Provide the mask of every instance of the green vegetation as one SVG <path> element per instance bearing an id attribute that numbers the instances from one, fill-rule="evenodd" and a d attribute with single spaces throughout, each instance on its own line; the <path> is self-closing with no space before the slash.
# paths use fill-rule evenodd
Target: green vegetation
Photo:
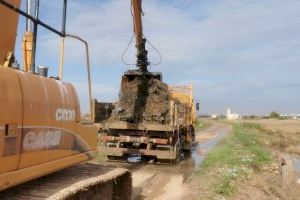
<path id="1" fill-rule="evenodd" d="M 211 190 L 212 195 L 230 196 L 235 191 L 235 187 L 238 179 L 247 178 L 250 173 L 254 171 L 259 171 L 263 166 L 271 161 L 271 155 L 267 149 L 260 143 L 259 138 L 260 131 L 262 130 L 260 126 L 255 124 L 233 124 L 232 132 L 210 152 L 204 160 L 203 164 L 196 174 L 200 179 L 207 180 L 213 179 L 209 188 Z"/>
<path id="2" fill-rule="evenodd" d="M 195 123 L 195 127 L 196 131 L 199 131 L 209 127 L 210 125 L 211 127 L 211 122 L 208 121 L 210 120 L 205 119 L 197 118 Z"/>
<path id="3" fill-rule="evenodd" d="M 299 132 L 291 132 L 287 130 L 271 129 L 258 124 L 252 123 L 248 123 L 248 126 L 251 126 L 261 133 L 260 136 L 260 141 L 267 146 L 272 149 L 275 149 L 283 152 L 292 153 L 300 155 L 300 152 L 298 146 L 300 145 L 300 141 Z"/>
<path id="4" fill-rule="evenodd" d="M 103 152 L 97 151 L 95 158 L 95 162 L 97 163 L 101 163 L 107 159 L 105 158 L 107 158 L 105 153 Z"/>
<path id="5" fill-rule="evenodd" d="M 242 117 L 244 118 L 242 119 L 251 119 L 251 120 L 255 119 L 259 119 L 261 117 L 254 115 L 247 115 Z"/>
<path id="6" fill-rule="evenodd" d="M 280 119 L 281 118 L 279 113 L 278 113 L 274 111 L 269 114 L 269 115 L 271 119 Z"/>

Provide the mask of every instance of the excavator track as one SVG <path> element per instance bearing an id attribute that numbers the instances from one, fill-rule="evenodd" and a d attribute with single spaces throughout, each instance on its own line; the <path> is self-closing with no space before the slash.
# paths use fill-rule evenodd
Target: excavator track
<path id="1" fill-rule="evenodd" d="M 99 200 L 97 199 L 106 200 L 127 200 L 131 199 L 132 182 L 131 173 L 129 170 L 121 168 L 116 168 L 89 163 L 85 163 L 66 169 L 60 171 L 43 177 L 7 190 L 0 193 L 0 199 L 3 200 L 56 200 Z"/>

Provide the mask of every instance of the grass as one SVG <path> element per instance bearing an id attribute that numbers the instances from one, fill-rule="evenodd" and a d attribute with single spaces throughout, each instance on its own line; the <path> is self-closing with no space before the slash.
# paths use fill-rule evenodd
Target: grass
<path id="1" fill-rule="evenodd" d="M 195 127 L 196 131 L 199 131 L 207 128 L 211 126 L 212 123 L 208 120 L 206 119 L 197 118 L 196 122 L 195 123 Z"/>
<path id="2" fill-rule="evenodd" d="M 99 152 L 99 150 L 96 154 L 94 161 L 94 162 L 99 163 L 100 163 L 104 162 L 107 158 L 105 153 L 103 152 Z"/>
<path id="3" fill-rule="evenodd" d="M 260 133 L 260 141 L 267 146 L 272 149 L 277 150 L 283 152 L 292 153 L 300 155 L 300 147 L 299 149 L 300 141 L 300 134 L 297 129 L 298 128 L 299 130 L 299 123 L 298 127 L 293 127 L 293 126 L 288 128 L 287 126 L 293 123 L 293 121 L 291 122 L 287 121 L 287 124 L 279 125 L 277 124 L 273 121 L 262 121 L 264 122 L 258 124 L 256 123 L 247 123 L 248 125 L 253 127 L 257 129 Z"/>
<path id="4" fill-rule="evenodd" d="M 262 125 L 263 128 L 268 130 L 277 131 L 279 130 L 280 131 L 291 133 L 300 133 L 300 120 L 276 120 L 272 119 L 274 120 L 243 120 L 243 121 L 251 123 L 254 123 Z"/>
<path id="5" fill-rule="evenodd" d="M 259 125 L 251 124 L 234 124 L 233 127 L 232 132 L 226 136 L 226 138 L 222 141 L 206 156 L 200 169 L 196 172 L 196 176 L 200 177 L 203 180 L 209 180 L 209 176 L 214 176 L 208 188 L 211 190 L 211 194 L 214 195 L 229 196 L 235 192 L 237 180 L 243 178 L 247 178 L 250 173 L 261 169 L 263 165 L 269 163 L 272 159 L 270 152 L 265 148 L 259 140 L 259 136 L 261 132 L 261 128 Z"/>

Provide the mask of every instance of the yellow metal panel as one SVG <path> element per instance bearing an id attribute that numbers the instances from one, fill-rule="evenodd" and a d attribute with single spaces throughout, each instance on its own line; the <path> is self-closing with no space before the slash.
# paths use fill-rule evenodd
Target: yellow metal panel
<path id="1" fill-rule="evenodd" d="M 196 116 L 195 109 L 195 107 L 193 97 L 193 87 L 192 85 L 188 85 L 186 86 L 170 86 L 169 88 L 173 98 L 174 99 L 180 102 L 181 112 L 180 110 L 178 111 L 182 113 L 179 113 L 180 117 L 178 118 L 182 118 L 184 120 L 184 124 L 187 126 L 188 125 L 194 125 Z"/>
<path id="2" fill-rule="evenodd" d="M 10 156 L 0 157 L 0 163 L 1 161 L 0 170 L 0 174 L 3 173 L 10 171 L 14 171 L 17 167 L 19 159 L 19 153 L 18 155 L 14 155 Z"/>
<path id="3" fill-rule="evenodd" d="M 23 37 L 22 43 L 23 59 L 23 69 L 26 73 L 26 71 L 31 71 L 32 62 L 32 58 L 33 42 L 33 32 L 26 32 Z"/>
<path id="4" fill-rule="evenodd" d="M 0 67 L 0 129 L 0 173 L 15 170 L 18 165 L 20 154 L 20 142 L 22 134 L 21 130 L 18 130 L 17 127 L 22 125 L 22 102 L 21 89 L 19 83 L 18 77 L 13 70 L 9 68 Z"/>
<path id="5" fill-rule="evenodd" d="M 0 5 L 0 64 L 3 64 L 5 59 L 8 52 L 12 52 L 14 51 L 16 36 L 17 36 L 18 16 L 20 16 L 16 13 L 10 10 L 2 5 Z M 8 2 L 12 3 L 18 7 L 19 7 L 20 3 L 20 0 L 8 0 Z"/>
<path id="6" fill-rule="evenodd" d="M 67 157 L 71 155 L 71 152 L 68 150 L 59 150 L 49 151 L 46 149 L 47 150 L 35 151 L 34 151 L 26 153 L 22 153 L 22 159 L 19 166 L 19 169 L 21 169 L 33 166 L 38 165 L 42 163 L 46 163 L 46 161 L 51 161 L 56 160 Z M 40 159 L 44 157 L 44 159 Z M 51 158 L 52 160 L 49 159 Z"/>
<path id="7" fill-rule="evenodd" d="M 98 145 L 98 137 L 97 133 L 98 131 L 97 127 L 93 124 L 86 124 L 78 123 L 76 127 L 76 132 L 80 138 L 81 137 L 83 139 L 82 142 L 83 142 L 90 147 L 91 150 L 96 150 Z M 82 145 L 84 145 L 83 143 Z"/>
<path id="8" fill-rule="evenodd" d="M 0 152 L 0 163 L 6 163 L 0 165 L 0 190 L 7 188 L 22 182 L 30 180 L 55 171 L 94 158 L 90 150 L 96 150 L 97 146 L 97 132 L 98 128 L 92 124 L 84 124 L 78 123 L 80 116 L 78 100 L 77 95 L 72 85 L 54 79 L 42 77 L 37 75 L 8 68 L 0 67 Z M 5 127 L 8 124 L 7 132 Z"/>

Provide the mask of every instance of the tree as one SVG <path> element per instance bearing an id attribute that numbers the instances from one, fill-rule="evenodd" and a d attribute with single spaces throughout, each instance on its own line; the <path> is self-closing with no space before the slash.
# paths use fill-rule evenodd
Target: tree
<path id="1" fill-rule="evenodd" d="M 276 119 L 280 119 L 280 114 L 274 111 L 269 114 L 270 118 Z"/>

